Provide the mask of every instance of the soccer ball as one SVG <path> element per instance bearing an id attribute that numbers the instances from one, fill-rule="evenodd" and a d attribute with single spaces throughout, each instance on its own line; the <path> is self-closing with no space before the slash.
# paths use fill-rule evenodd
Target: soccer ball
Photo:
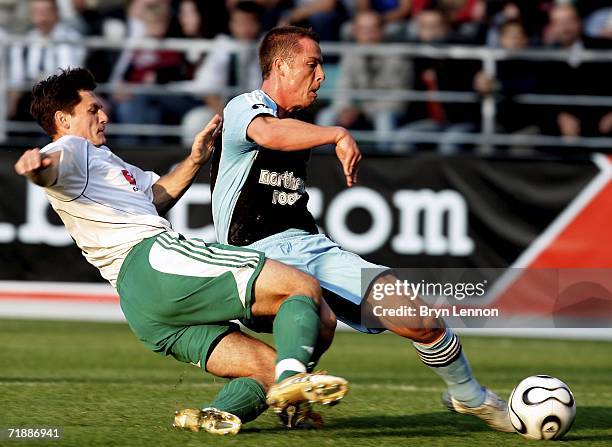
<path id="1" fill-rule="evenodd" d="M 545 375 L 538 375 L 525 378 L 520 382 L 512 392 L 509 399 L 509 413 L 511 422 L 516 431 L 527 438 L 533 439 L 556 440 L 561 438 L 570 428 L 574 420 L 576 411 L 575 401 L 572 392 L 566 384 L 557 378 Z"/>

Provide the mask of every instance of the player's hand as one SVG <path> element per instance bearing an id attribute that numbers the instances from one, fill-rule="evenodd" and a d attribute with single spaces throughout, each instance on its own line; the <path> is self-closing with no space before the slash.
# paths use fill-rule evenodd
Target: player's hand
<path id="1" fill-rule="evenodd" d="M 54 183 L 58 176 L 58 166 L 61 153 L 58 151 L 51 154 L 45 154 L 41 153 L 39 147 L 25 151 L 15 164 L 14 168 L 17 174 L 25 176 L 34 183 L 40 186 L 45 187 Z"/>
<path id="2" fill-rule="evenodd" d="M 347 186 L 351 187 L 357 183 L 357 176 L 359 163 L 361 160 L 362 156 L 356 142 L 348 131 L 344 130 L 336 143 L 336 154 L 342 165 L 344 174 L 346 179 Z"/>
<path id="3" fill-rule="evenodd" d="M 39 147 L 25 151 L 15 164 L 14 168 L 17 174 L 27 176 L 30 174 L 43 170 L 52 165 L 52 160 L 49 156 L 40 153 Z"/>
<path id="4" fill-rule="evenodd" d="M 222 127 L 222 119 L 217 113 L 208 123 L 201 132 L 196 135 L 193 142 L 190 156 L 193 162 L 200 165 L 204 165 L 209 160 L 214 148 L 214 143 L 221 131 Z"/>

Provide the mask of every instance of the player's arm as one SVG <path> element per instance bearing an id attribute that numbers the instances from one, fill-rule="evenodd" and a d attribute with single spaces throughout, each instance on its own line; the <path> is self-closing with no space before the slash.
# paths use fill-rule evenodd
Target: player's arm
<path id="1" fill-rule="evenodd" d="M 342 165 L 348 187 L 353 186 L 357 180 L 358 165 L 362 157 L 356 142 L 347 130 L 341 127 L 333 126 L 320 126 L 289 118 L 281 119 L 267 115 L 262 115 L 253 119 L 247 129 L 247 136 L 259 145 L 267 149 L 283 151 L 294 151 L 308 149 L 318 146 L 332 144 L 336 145 L 336 154 Z"/>
<path id="2" fill-rule="evenodd" d="M 201 132 L 197 134 L 194 140 L 190 154 L 170 172 L 159 179 L 152 187 L 153 197 L 153 202 L 159 214 L 163 215 L 172 208 L 192 183 L 202 166 L 205 165 L 210 158 L 214 147 L 214 143 L 221 129 L 221 119 L 219 115 L 215 115 L 204 128 Z"/>
<path id="3" fill-rule="evenodd" d="M 50 154 L 41 153 L 39 147 L 25 151 L 15 164 L 14 168 L 17 173 L 26 177 L 35 184 L 42 187 L 47 187 L 52 185 L 57 181 L 59 170 L 58 168 L 61 154 L 61 150 Z"/>

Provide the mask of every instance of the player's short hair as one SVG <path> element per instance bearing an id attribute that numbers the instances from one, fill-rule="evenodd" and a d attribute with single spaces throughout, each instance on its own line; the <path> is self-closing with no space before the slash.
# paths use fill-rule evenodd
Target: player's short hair
<path id="1" fill-rule="evenodd" d="M 270 74 L 274 60 L 280 58 L 291 64 L 295 57 L 301 50 L 300 39 L 307 38 L 319 43 L 319 37 L 313 30 L 294 26 L 275 27 L 267 33 L 262 40 L 259 49 L 259 57 L 261 70 L 263 79 L 267 79 Z"/>
<path id="2" fill-rule="evenodd" d="M 45 132 L 52 137 L 57 133 L 54 116 L 56 111 L 62 111 L 66 113 L 72 114 L 76 105 L 81 101 L 79 91 L 94 91 L 97 85 L 94 78 L 90 71 L 84 68 L 69 68 L 65 70 L 61 70 L 60 74 L 51 76 L 37 83 L 32 90 L 32 101 L 30 107 L 30 113 Z"/>

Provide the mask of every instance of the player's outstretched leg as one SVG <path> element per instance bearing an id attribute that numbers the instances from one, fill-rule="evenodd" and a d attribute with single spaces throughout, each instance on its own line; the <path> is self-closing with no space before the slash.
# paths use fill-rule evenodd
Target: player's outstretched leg
<path id="1" fill-rule="evenodd" d="M 257 317 L 274 316 L 273 333 L 277 351 L 275 373 L 276 383 L 268 390 L 267 403 L 277 412 L 281 412 L 290 405 L 299 405 L 304 402 L 330 404 L 339 402 L 348 390 L 347 380 L 325 374 L 307 373 L 307 365 L 311 361 L 318 339 L 320 326 L 319 307 L 321 300 L 321 290 L 317 281 L 311 276 L 272 260 L 267 260 L 265 265 L 255 284 L 255 297 L 252 307 L 252 314 Z"/>
<path id="2" fill-rule="evenodd" d="M 515 431 L 509 419 L 507 402 L 502 399 L 495 393 L 487 388 L 484 388 L 485 394 L 485 399 L 483 403 L 476 407 L 468 406 L 454 398 L 448 391 L 443 394 L 442 400 L 449 410 L 454 412 L 476 416 L 481 419 L 493 429 L 504 432 L 513 432 Z"/>
<path id="3" fill-rule="evenodd" d="M 223 387 L 213 401 L 200 409 L 188 409 L 177 412 L 175 418 L 175 426 L 186 428 L 195 431 L 202 429 L 212 434 L 227 435 L 237 434 L 243 424 L 252 421 L 267 408 L 265 400 L 266 396 L 265 389 L 259 381 L 248 377 L 241 377 L 232 380 Z"/>
<path id="4" fill-rule="evenodd" d="M 464 414 L 469 414 L 480 418 L 493 429 L 504 432 L 514 432 L 508 415 L 507 403 L 490 390 L 481 386 L 473 374 L 468 361 L 462 349 L 460 338 L 449 328 L 445 328 L 439 338 L 430 343 L 422 343 L 415 341 L 414 345 L 421 360 L 442 378 L 448 386 L 448 390 L 444 393 L 443 401 L 449 410 Z"/>
<path id="5" fill-rule="evenodd" d="M 467 358 L 463 352 L 461 343 L 459 338 L 451 329 L 446 327 L 443 320 L 430 316 L 424 317 L 416 316 L 414 317 L 386 317 L 379 319 L 384 327 L 401 336 L 411 339 L 422 362 L 433 370 L 447 385 L 448 389 L 443 400 L 448 408 L 459 413 L 474 415 L 486 422 L 493 429 L 506 432 L 514 432 L 510 422 L 506 402 L 499 398 L 496 394 L 480 385 L 473 374 Z M 406 297 L 398 296 L 385 296 L 386 300 L 412 306 L 418 309 L 426 304 L 418 298 L 406 301 Z M 393 284 L 398 280 L 394 275 L 388 274 L 378 278 L 376 282 Z"/>
<path id="6" fill-rule="evenodd" d="M 195 431 L 204 430 L 210 433 L 222 435 L 238 433 L 242 425 L 253 420 L 267 409 L 266 398 L 266 392 L 274 381 L 274 374 L 275 352 L 273 348 L 261 341 L 238 331 L 234 331 L 224 336 L 215 346 L 206 363 L 206 370 L 217 377 L 234 378 L 223 387 L 212 402 L 208 402 L 198 409 L 189 409 L 178 411 L 175 416 L 174 426 Z"/>

